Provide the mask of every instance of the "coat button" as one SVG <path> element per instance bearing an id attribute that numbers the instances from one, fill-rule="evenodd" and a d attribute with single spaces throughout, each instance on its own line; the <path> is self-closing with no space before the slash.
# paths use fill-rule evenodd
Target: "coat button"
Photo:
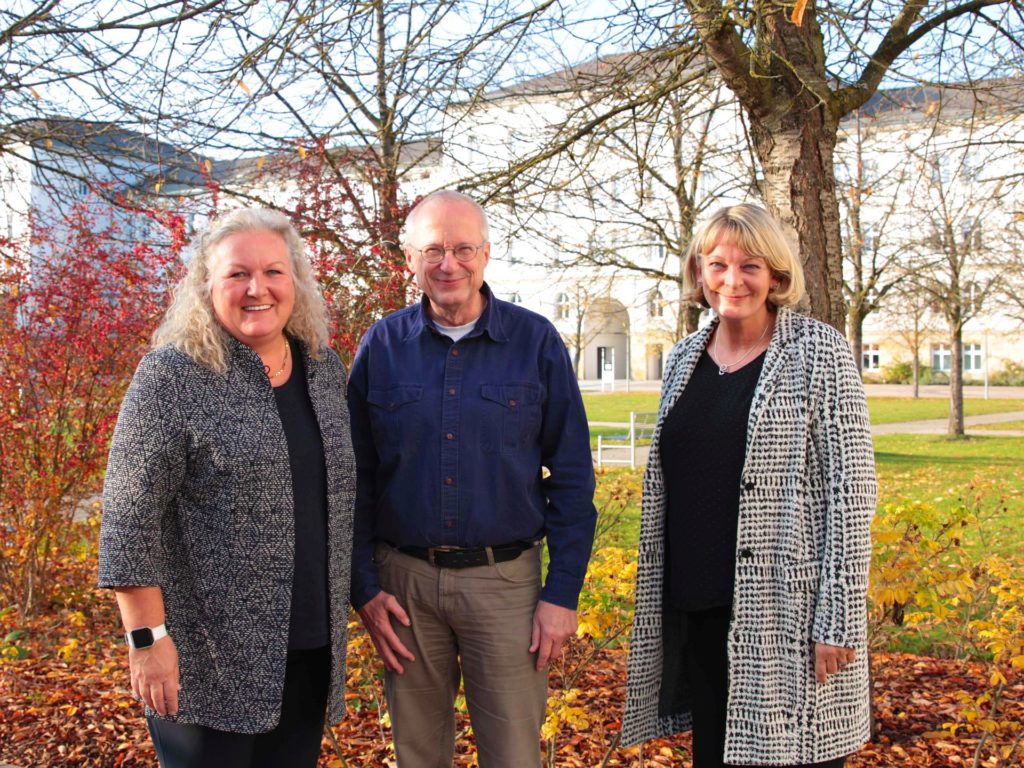
<path id="1" fill-rule="evenodd" d="M 755 483 L 752 481 L 748 480 L 743 486 L 744 490 L 749 491 L 753 490 L 755 487 Z"/>
<path id="2" fill-rule="evenodd" d="M 741 559 L 749 559 L 753 557 L 754 553 L 752 549 L 748 548 L 742 548 L 739 553 Z"/>
<path id="3" fill-rule="evenodd" d="M 451 352 L 452 355 L 456 357 L 459 356 L 460 352 L 458 348 L 453 348 Z"/>
<path id="4" fill-rule="evenodd" d="M 514 407 L 517 405 L 517 401 L 514 399 L 509 399 L 508 403 L 510 407 Z"/>

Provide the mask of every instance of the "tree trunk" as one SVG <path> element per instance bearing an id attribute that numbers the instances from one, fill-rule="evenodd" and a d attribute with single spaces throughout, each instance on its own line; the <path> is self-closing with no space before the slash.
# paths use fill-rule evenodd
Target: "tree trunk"
<path id="1" fill-rule="evenodd" d="M 958 318 L 950 322 L 951 359 L 950 382 L 950 407 L 948 427 L 948 436 L 953 437 L 964 437 L 963 392 L 962 361 L 962 324 Z"/>
<path id="2" fill-rule="evenodd" d="M 845 310 L 842 289 L 842 253 L 839 208 L 835 192 L 833 153 L 837 138 L 837 129 L 825 117 L 823 108 L 800 99 L 784 113 L 774 116 L 771 123 L 751 117 L 751 132 L 764 175 L 764 202 L 780 222 L 792 244 L 797 247 L 806 277 L 806 302 L 812 316 L 829 323 L 843 333 L 845 324 Z"/>
<path id="3" fill-rule="evenodd" d="M 858 370 L 863 375 L 863 331 L 864 315 L 859 304 L 851 307 L 848 313 L 848 338 Z"/>
<path id="4" fill-rule="evenodd" d="M 679 336 L 680 339 L 695 332 L 698 328 L 699 320 L 702 310 L 701 306 L 686 302 L 683 313 L 682 335 Z"/>
<path id="5" fill-rule="evenodd" d="M 919 349 L 915 347 L 913 352 L 912 369 L 912 396 L 914 400 L 919 399 L 920 395 L 919 391 L 920 383 L 920 368 Z"/>

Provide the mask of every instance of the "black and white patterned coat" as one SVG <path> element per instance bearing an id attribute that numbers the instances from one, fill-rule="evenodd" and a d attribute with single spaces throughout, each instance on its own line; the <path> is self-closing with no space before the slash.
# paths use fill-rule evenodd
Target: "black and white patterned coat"
<path id="1" fill-rule="evenodd" d="M 231 339 L 228 372 L 219 376 L 169 345 L 150 352 L 141 361 L 121 407 L 108 461 L 101 532 L 99 583 L 104 587 L 157 585 L 162 589 L 168 631 L 178 649 L 181 683 L 178 720 L 241 733 L 264 732 L 274 727 L 279 719 L 287 653 L 294 554 L 294 505 L 286 439 L 271 387 L 257 354 L 248 347 Z M 315 361 L 304 351 L 309 395 L 320 427 L 326 462 L 328 514 L 328 569 L 331 636 L 330 718 L 333 723 L 343 716 L 355 470 L 349 427 L 345 369 L 335 354 L 325 349 Z"/>
<path id="2" fill-rule="evenodd" d="M 729 695 L 724 762 L 732 764 L 785 765 L 821 762 L 854 752 L 869 737 L 869 692 L 866 641 L 866 595 L 871 545 L 869 527 L 877 499 L 874 462 L 863 386 L 846 340 L 832 327 L 784 308 L 780 310 L 749 413 L 746 455 L 741 481 L 733 612 L 728 638 Z M 635 616 L 628 669 L 628 689 L 621 741 L 626 745 L 692 728 L 684 683 L 671 672 L 679 669 L 680 642 L 662 622 L 666 497 L 660 457 L 661 424 L 683 390 L 714 328 L 710 325 L 676 344 L 667 363 L 658 418 L 644 480 Z M 821 685 L 814 681 L 813 642 L 856 648 L 856 661 Z"/>

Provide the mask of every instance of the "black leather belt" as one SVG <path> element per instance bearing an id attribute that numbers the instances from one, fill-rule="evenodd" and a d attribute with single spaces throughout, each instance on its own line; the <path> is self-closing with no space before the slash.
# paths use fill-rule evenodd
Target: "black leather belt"
<path id="1" fill-rule="evenodd" d="M 400 546 L 394 547 L 397 551 L 426 561 L 439 568 L 460 569 L 510 561 L 516 559 L 525 551 L 536 545 L 531 542 L 514 542 L 492 547 L 469 548 Z M 489 559 L 488 551 L 493 558 Z"/>

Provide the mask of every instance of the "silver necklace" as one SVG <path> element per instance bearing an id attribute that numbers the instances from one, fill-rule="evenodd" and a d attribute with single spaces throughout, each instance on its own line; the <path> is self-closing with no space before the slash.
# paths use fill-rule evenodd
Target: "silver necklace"
<path id="1" fill-rule="evenodd" d="M 772 322 L 770 318 L 768 322 L 760 335 L 751 347 L 739 358 L 730 363 L 718 363 L 718 375 L 724 375 L 731 368 L 746 359 L 751 352 L 756 348 L 765 335 Z M 718 353 L 718 334 L 716 328 L 714 342 L 714 356 L 716 360 L 720 359 Z"/>

